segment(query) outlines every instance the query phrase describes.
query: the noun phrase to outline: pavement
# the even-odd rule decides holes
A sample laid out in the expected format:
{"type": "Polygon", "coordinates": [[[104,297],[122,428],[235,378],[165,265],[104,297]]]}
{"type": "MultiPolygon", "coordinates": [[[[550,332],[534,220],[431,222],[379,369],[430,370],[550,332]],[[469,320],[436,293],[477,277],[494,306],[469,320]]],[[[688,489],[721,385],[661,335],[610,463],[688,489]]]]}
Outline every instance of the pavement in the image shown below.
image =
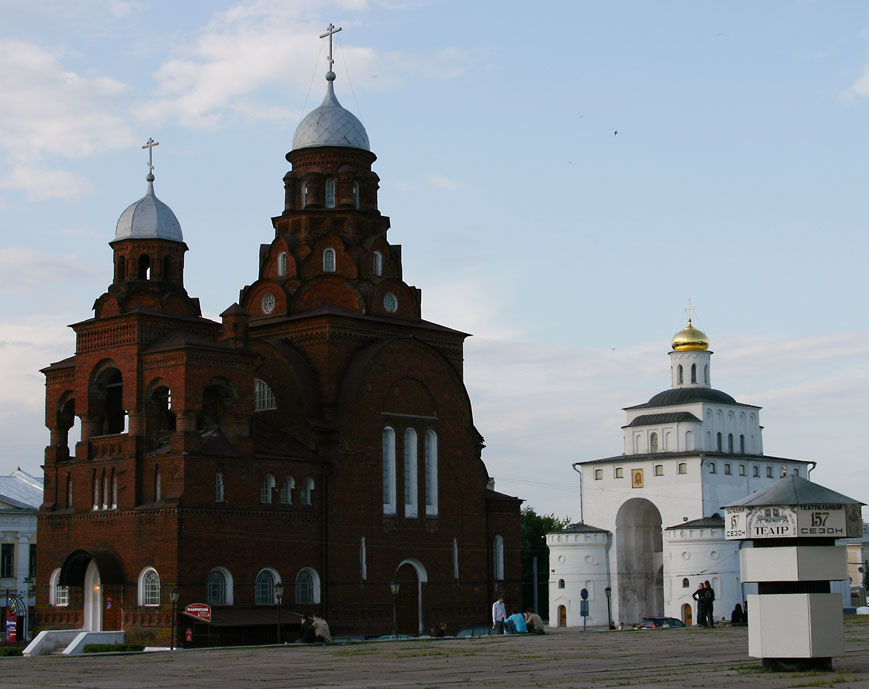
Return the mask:
{"type": "Polygon", "coordinates": [[[420,639],[340,644],[242,647],[133,654],[83,655],[71,657],[0,658],[0,688],[5,689],[227,689],[254,687],[260,689],[320,688],[369,689],[407,687],[417,689],[481,687],[587,689],[610,687],[701,687],[755,689],[798,687],[869,687],[869,616],[845,618],[845,655],[833,659],[833,672],[774,673],[764,670],[759,659],[747,657],[747,628],[627,630],[623,631],[559,629],[545,635],[522,635],[460,639],[420,639]]]}

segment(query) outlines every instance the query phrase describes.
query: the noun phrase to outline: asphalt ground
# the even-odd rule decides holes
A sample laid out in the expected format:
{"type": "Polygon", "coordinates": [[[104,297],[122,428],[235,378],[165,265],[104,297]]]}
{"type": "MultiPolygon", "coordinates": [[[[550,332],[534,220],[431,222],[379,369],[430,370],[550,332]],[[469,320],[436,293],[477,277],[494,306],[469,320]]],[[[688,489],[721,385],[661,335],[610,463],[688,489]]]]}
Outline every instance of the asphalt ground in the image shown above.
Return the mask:
{"type": "Polygon", "coordinates": [[[190,650],[141,654],[114,654],[0,659],[0,686],[4,689],[212,689],[365,688],[503,687],[507,688],[702,687],[753,689],[801,687],[869,687],[869,618],[848,617],[845,623],[845,655],[833,659],[833,672],[776,673],[764,670],[759,659],[747,657],[747,628],[699,628],[617,631],[558,630],[544,635],[522,635],[465,639],[422,639],[327,645],[297,645],[190,650]]]}

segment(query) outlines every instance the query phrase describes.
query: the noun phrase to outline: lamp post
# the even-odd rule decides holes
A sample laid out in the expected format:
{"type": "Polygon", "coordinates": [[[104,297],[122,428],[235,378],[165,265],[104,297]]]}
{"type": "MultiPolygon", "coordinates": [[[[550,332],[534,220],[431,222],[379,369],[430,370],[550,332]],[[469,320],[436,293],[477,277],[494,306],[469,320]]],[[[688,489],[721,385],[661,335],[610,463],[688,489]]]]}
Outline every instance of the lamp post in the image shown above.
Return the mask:
{"type": "Polygon", "coordinates": [[[277,582],[274,586],[274,592],[277,604],[277,643],[280,644],[282,636],[281,633],[281,603],[284,591],[284,587],[281,582],[277,582]]]}
{"type": "Polygon", "coordinates": [[[614,626],[612,621],[611,608],[611,602],[612,590],[610,586],[607,586],[604,591],[607,600],[608,618],[608,628],[613,630],[614,626]]]}
{"type": "Polygon", "coordinates": [[[391,590],[393,598],[393,636],[397,637],[397,597],[399,592],[400,586],[399,582],[393,580],[390,585],[391,590]]]}
{"type": "Polygon", "coordinates": [[[172,607],[172,623],[171,627],[170,650],[174,650],[176,627],[176,607],[179,597],[179,592],[176,586],[169,593],[172,607]]]}

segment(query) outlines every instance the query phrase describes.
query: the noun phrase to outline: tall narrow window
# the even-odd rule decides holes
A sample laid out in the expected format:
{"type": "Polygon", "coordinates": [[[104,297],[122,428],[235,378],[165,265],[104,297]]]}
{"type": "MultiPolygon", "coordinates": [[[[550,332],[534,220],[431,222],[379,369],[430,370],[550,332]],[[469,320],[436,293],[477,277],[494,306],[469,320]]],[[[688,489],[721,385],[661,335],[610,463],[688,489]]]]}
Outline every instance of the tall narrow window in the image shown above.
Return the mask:
{"type": "Polygon", "coordinates": [[[312,497],[315,485],[312,477],[305,477],[301,491],[301,496],[300,500],[302,505],[312,505],[312,497]]]}
{"type": "Polygon", "coordinates": [[[296,580],[296,588],[295,603],[308,603],[313,604],[319,602],[319,593],[316,579],[312,570],[305,568],[298,573],[296,580]]]}
{"type": "Polygon", "coordinates": [[[60,568],[56,568],[51,574],[49,582],[49,604],[56,606],[68,606],[68,587],[59,585],[60,568]]]}
{"type": "Polygon", "coordinates": [[[752,468],[752,476],[758,478],[756,477],[760,477],[760,473],[759,466],[755,465],[752,468]]]}
{"type": "Polygon", "coordinates": [[[215,474],[215,502],[220,503],[224,502],[224,478],[223,473],[219,472],[215,474]]]}
{"type": "Polygon", "coordinates": [[[721,432],[718,432],[716,436],[716,448],[719,452],[723,451],[722,434],[721,432]]]}
{"type": "Polygon", "coordinates": [[[272,475],[268,474],[264,478],[260,488],[260,502],[264,504],[272,504],[272,493],[275,486],[275,480],[272,475]]]}
{"type": "Polygon", "coordinates": [[[395,469],[395,432],[390,426],[383,429],[382,440],[382,468],[383,510],[385,514],[395,514],[396,504],[395,469]]]}
{"type": "Polygon", "coordinates": [[[171,281],[173,277],[174,269],[174,265],[171,256],[166,256],[163,260],[163,281],[171,281]]]}
{"type": "Polygon", "coordinates": [[[118,506],[118,480],[114,473],[114,470],[112,470],[111,487],[111,509],[116,510],[118,506]]]}
{"type": "Polygon", "coordinates": [[[255,381],[255,411],[262,411],[276,408],[276,398],[270,386],[264,381],[257,378],[255,381]]]}
{"type": "Polygon", "coordinates": [[[494,572],[496,581],[504,581],[504,546],[503,537],[499,534],[494,537],[494,572]]]}
{"type": "Polygon", "coordinates": [[[433,430],[427,430],[425,438],[425,496],[426,514],[432,516],[438,514],[438,458],[437,433],[433,430]]]}
{"type": "Polygon", "coordinates": [[[118,281],[124,281],[126,278],[126,263],[124,257],[119,257],[117,264],[117,271],[118,281]]]}
{"type": "Polygon", "coordinates": [[[292,504],[292,493],[295,488],[295,482],[293,476],[286,476],[282,484],[280,500],[282,504],[292,504]]]}
{"type": "Polygon", "coordinates": [[[677,471],[678,474],[687,474],[687,463],[682,462],[678,464],[677,471]]]}
{"type": "Polygon", "coordinates": [[[139,605],[144,606],[160,606],[160,580],[157,571],[152,567],[143,570],[140,575],[139,584],[139,605]]]}
{"type": "Polygon", "coordinates": [[[304,208],[308,205],[309,185],[307,181],[303,181],[300,188],[302,208],[304,208]]]}
{"type": "Polygon", "coordinates": [[[255,583],[255,605],[271,605],[275,603],[274,586],[275,582],[275,578],[273,574],[270,570],[262,570],[257,576],[255,583]]]}
{"type": "Polygon", "coordinates": [[[287,256],[286,252],[280,252],[278,256],[277,265],[277,273],[279,277],[286,276],[287,272],[287,256]]]}
{"type": "Polygon", "coordinates": [[[325,187],[326,195],[325,202],[326,208],[335,208],[336,204],[336,180],[332,176],[326,179],[325,187]]]}
{"type": "Polygon", "coordinates": [[[73,508],[74,504],[73,499],[73,484],[72,480],[71,475],[67,474],[66,491],[66,508],[73,508]]]}
{"type": "Polygon", "coordinates": [[[92,500],[92,510],[99,510],[99,479],[95,471],[93,472],[92,487],[92,493],[93,491],[92,500]]]}
{"type": "Polygon", "coordinates": [[[335,272],[335,252],[333,248],[328,248],[324,250],[323,257],[323,272],[335,272]]]}
{"type": "Polygon", "coordinates": [[[151,266],[150,257],[146,254],[142,254],[139,258],[138,263],[138,280],[150,280],[151,266]]]}
{"type": "Polygon", "coordinates": [[[353,197],[352,202],[355,209],[360,209],[360,190],[358,182],[354,181],[352,187],[352,193],[353,197]]]}
{"type": "Polygon", "coordinates": [[[162,496],[161,475],[159,469],[159,467],[155,467],[154,480],[154,498],[155,502],[160,501],[162,496]]]}
{"type": "Polygon", "coordinates": [[[706,385],[710,385],[709,366],[707,363],[704,368],[704,381],[706,385]]]}
{"type": "Polygon", "coordinates": [[[107,511],[109,504],[109,476],[105,470],[103,470],[102,475],[102,509],[107,511]]]}
{"type": "Polygon", "coordinates": [[[729,434],[728,435],[728,452],[733,453],[734,451],[734,437],[732,433],[731,433],[729,434]]]}
{"type": "Polygon", "coordinates": [[[697,381],[697,368],[696,363],[691,365],[691,383],[696,385],[697,381]]]}
{"type": "Polygon", "coordinates": [[[361,537],[360,550],[360,575],[363,582],[367,580],[367,560],[366,541],[365,536],[361,537]]]}
{"type": "Polygon", "coordinates": [[[658,436],[656,432],[652,432],[649,437],[649,451],[652,453],[658,453],[658,436]]]}
{"type": "Polygon", "coordinates": [[[28,572],[28,577],[33,578],[36,576],[36,544],[29,544],[28,572]]]}
{"type": "Polygon", "coordinates": [[[683,368],[681,364],[677,366],[677,384],[681,385],[684,381],[683,372],[683,368]]]}
{"type": "Polygon", "coordinates": [[[740,453],[744,454],[745,452],[745,438],[744,434],[740,434],[739,439],[739,443],[740,453]]]}
{"type": "Polygon", "coordinates": [[[382,276],[382,253],[376,250],[373,254],[373,272],[374,276],[382,276]]]}
{"type": "Polygon", "coordinates": [[[457,538],[453,538],[453,579],[458,581],[459,577],[459,551],[458,547],[457,538]]]}
{"type": "Polygon", "coordinates": [[[694,450],[694,436],[692,431],[686,431],[685,436],[685,450],[688,451],[694,450]]]}
{"type": "Polygon", "coordinates": [[[417,517],[418,511],[417,448],[417,435],[414,429],[410,428],[405,431],[404,438],[404,491],[405,513],[405,517],[417,517]]]}
{"type": "Polygon", "coordinates": [[[221,570],[217,569],[210,572],[207,578],[206,585],[206,602],[210,605],[223,605],[227,604],[227,580],[226,576],[221,570]]]}

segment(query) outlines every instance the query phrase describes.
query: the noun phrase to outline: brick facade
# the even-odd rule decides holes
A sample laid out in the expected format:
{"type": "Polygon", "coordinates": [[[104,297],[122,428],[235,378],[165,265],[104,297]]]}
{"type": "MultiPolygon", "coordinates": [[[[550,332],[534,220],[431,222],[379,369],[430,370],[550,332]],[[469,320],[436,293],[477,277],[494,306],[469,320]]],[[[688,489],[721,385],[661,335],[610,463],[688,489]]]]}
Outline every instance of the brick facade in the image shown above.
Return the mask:
{"type": "Polygon", "coordinates": [[[219,568],[227,587],[225,605],[214,604],[212,626],[179,617],[179,630],[194,629],[196,644],[275,641],[275,603],[256,604],[255,581],[265,568],[284,584],[282,612],[286,639],[295,638],[296,612],[321,612],[337,634],[389,634],[393,624],[392,581],[401,583],[395,600],[399,632],[428,633],[444,620],[451,634],[467,624],[486,623],[496,591],[519,601],[519,500],[491,491],[462,371],[464,333],[421,320],[421,292],[403,281],[400,247],[387,243],[389,220],[378,211],[374,155],[364,149],[323,146],[289,152],[283,214],[273,219],[275,238],[260,248],[260,272],[218,323],[202,318],[198,304],[183,287],[183,241],[125,238],[113,242],[113,283],[95,303],[95,318],[76,324],[76,355],[46,368],[46,423],[52,434],[45,455],[45,500],[38,518],[37,627],[125,629],[129,641],[168,645],[172,620],[169,591],[178,589],[178,608],[221,598],[206,588],[210,573],[219,568]],[[387,427],[394,436],[394,505],[384,508],[384,431],[387,427]],[[158,601],[143,605],[141,576],[150,567],[159,575],[158,601]],[[503,579],[496,580],[495,537],[504,539],[503,579]],[[81,420],[82,441],[70,448],[66,434],[76,417],[81,420]],[[415,456],[415,481],[409,510],[404,496],[414,471],[404,465],[415,456]],[[69,603],[57,606],[52,585],[66,588],[69,603]],[[265,382],[275,399],[262,387],[257,411],[256,380],[265,382]],[[432,492],[430,463],[436,463],[435,499],[432,492]]]}

